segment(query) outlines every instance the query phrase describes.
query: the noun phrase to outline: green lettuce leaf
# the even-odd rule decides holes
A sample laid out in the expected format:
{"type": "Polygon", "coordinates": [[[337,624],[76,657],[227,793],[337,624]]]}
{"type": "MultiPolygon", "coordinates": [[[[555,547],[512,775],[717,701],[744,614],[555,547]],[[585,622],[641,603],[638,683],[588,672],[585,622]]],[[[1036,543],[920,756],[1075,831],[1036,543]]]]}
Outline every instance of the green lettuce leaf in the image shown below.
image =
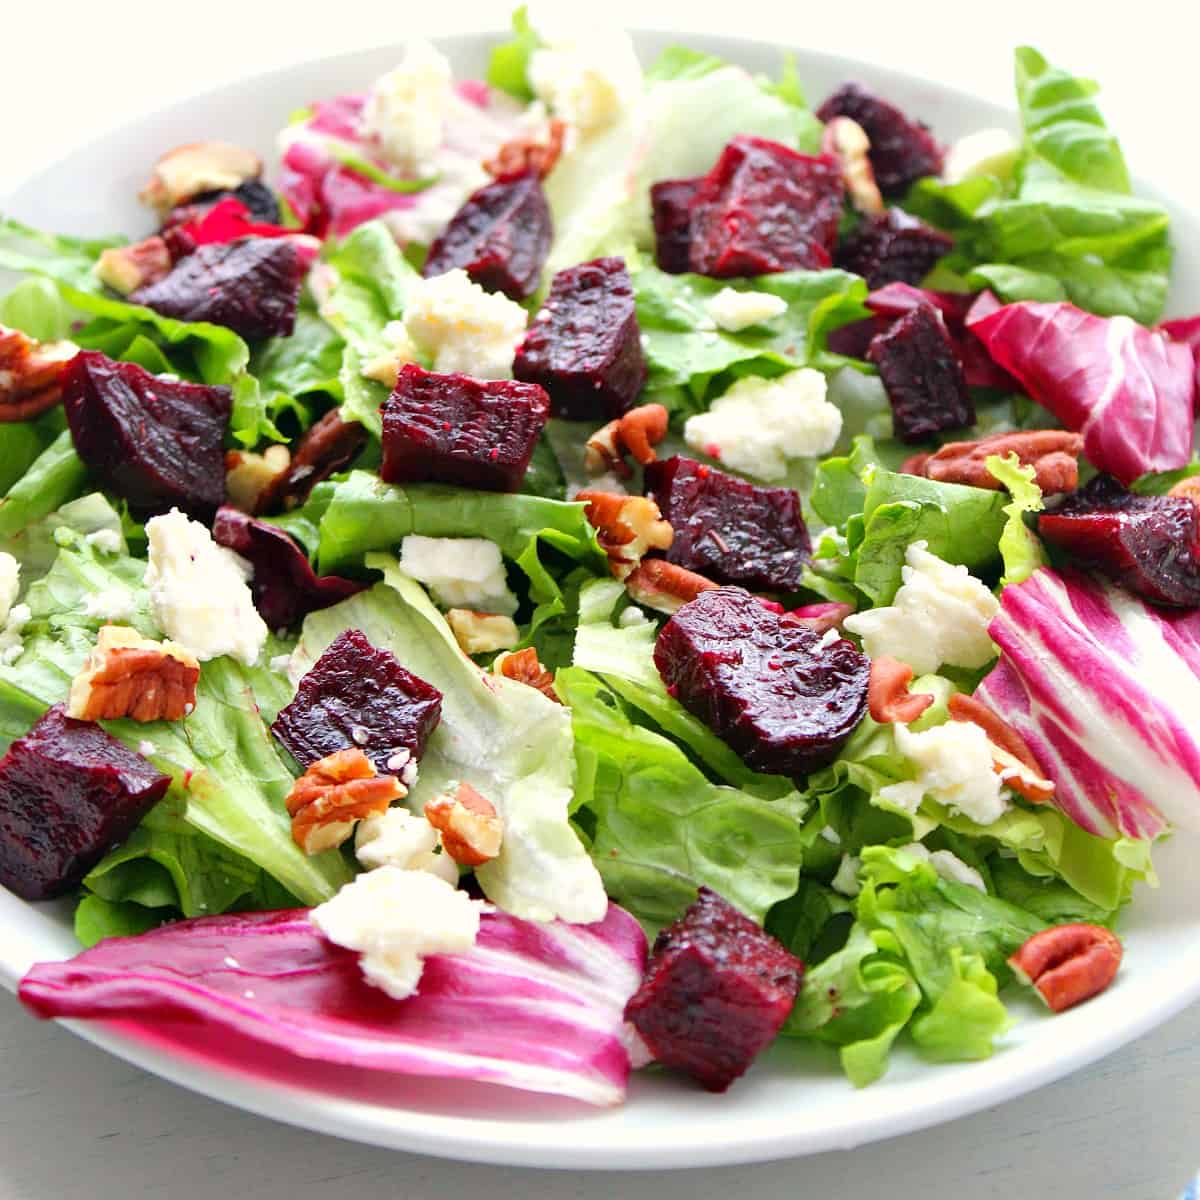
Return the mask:
{"type": "Polygon", "coordinates": [[[92,270],[100,255],[106,249],[125,244],[127,239],[120,237],[92,239],[53,234],[30,227],[12,218],[0,215],[0,268],[16,272],[41,274],[78,289],[100,291],[101,285],[92,270]]]}
{"type": "Polygon", "coordinates": [[[31,276],[21,281],[0,299],[0,323],[21,330],[39,341],[52,341],[66,338],[70,331],[72,316],[52,280],[39,276],[31,276]]]}
{"type": "Polygon", "coordinates": [[[248,369],[258,382],[268,414],[274,422],[285,412],[292,411],[301,427],[309,425],[311,416],[305,397],[324,396],[337,400],[341,398],[340,370],[344,343],[339,334],[311,308],[302,304],[297,313],[294,331],[290,336],[270,338],[255,348],[248,369]]]}
{"type": "Polygon", "coordinates": [[[32,524],[80,494],[84,488],[87,474],[86,469],[76,453],[70,433],[64,429],[27,467],[21,477],[14,482],[0,502],[0,542],[6,542],[18,536],[32,524]]]}
{"type": "Polygon", "coordinates": [[[1032,466],[1022,466],[1014,452],[1005,457],[989,456],[985,463],[989,473],[1006,487],[1013,500],[1003,509],[1008,518],[999,540],[999,549],[1004,565],[1004,573],[1001,579],[1001,586],[1018,583],[1028,578],[1037,569],[1048,564],[1048,559],[1037,535],[1025,522],[1025,514],[1040,512],[1044,507],[1041,490],[1035,481],[1036,469],[1032,466]]]}
{"type": "Polygon", "coordinates": [[[56,536],[60,528],[86,535],[108,530],[124,538],[122,516],[102,493],[92,492],[66,503],[45,516],[33,521],[12,537],[0,541],[0,548],[13,555],[20,562],[22,583],[28,585],[48,571],[58,556],[60,545],[56,536]]]}
{"type": "Polygon", "coordinates": [[[541,44],[541,40],[530,24],[526,5],[522,5],[513,12],[511,20],[512,36],[509,40],[496,44],[491,51],[486,79],[491,86],[503,91],[524,102],[532,101],[534,97],[527,80],[528,61],[532,54],[541,44]]]}
{"type": "Polygon", "coordinates": [[[74,918],[74,930],[77,939],[86,950],[108,937],[136,936],[160,925],[163,919],[162,913],[133,902],[113,902],[105,900],[94,894],[88,893],[83,896],[76,908],[74,918]]]}
{"type": "Polygon", "coordinates": [[[21,478],[37,459],[54,435],[41,422],[24,421],[0,423],[0,497],[5,496],[15,483],[21,478]]]}

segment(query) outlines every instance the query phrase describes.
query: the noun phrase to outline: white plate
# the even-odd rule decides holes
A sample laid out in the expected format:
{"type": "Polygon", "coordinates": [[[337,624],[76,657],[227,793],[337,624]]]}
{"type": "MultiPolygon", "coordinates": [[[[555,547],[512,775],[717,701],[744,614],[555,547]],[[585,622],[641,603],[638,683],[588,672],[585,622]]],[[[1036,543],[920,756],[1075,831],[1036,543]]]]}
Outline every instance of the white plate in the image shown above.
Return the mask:
{"type": "MultiPolygon", "coordinates": [[[[1088,1005],[1054,1018],[1014,998],[1016,1025],[995,1057],[983,1063],[930,1067],[900,1049],[885,1080],[857,1092],[842,1079],[833,1053],[814,1046],[781,1045],[725,1096],[710,1096],[679,1080],[653,1075],[635,1076],[626,1107],[608,1112],[498,1089],[422,1080],[380,1079],[372,1073],[304,1066],[246,1045],[230,1046],[230,1061],[214,1061],[109,1025],[69,1023],[79,1035],[169,1080],[263,1115],[364,1142],[462,1159],[532,1166],[607,1168],[689,1167],[750,1161],[847,1148],[946,1121],[1004,1101],[1070,1073],[1151,1029],[1200,997],[1200,873],[1193,868],[1195,841],[1176,840],[1158,854],[1162,888],[1141,891],[1121,927],[1127,943],[1126,964],[1116,985],[1088,1005]]],[[[361,88],[397,61],[394,47],[307,63],[229,86],[149,116],[75,153],[18,188],[9,206],[14,215],[46,228],[89,234],[143,230],[148,220],[134,197],[151,161],[165,147],[215,136],[253,146],[271,159],[275,135],[291,111],[318,97],[361,88]]],[[[845,59],[800,52],[797,60],[808,95],[819,99],[844,79],[859,77],[932,125],[945,140],[988,125],[1014,124],[1011,114],[961,92],[845,59]]],[[[9,988],[37,960],[66,958],[75,952],[66,905],[28,905],[0,889],[0,976],[9,988]]],[[[1173,211],[1177,256],[1172,314],[1200,310],[1200,223],[1176,204],[1173,211]]],[[[686,43],[760,71],[778,70],[779,48],[735,39],[689,36],[686,43]]],[[[459,75],[481,74],[493,38],[481,34],[444,42],[459,75]]],[[[679,37],[642,33],[638,45],[647,58],[679,37]]]]}

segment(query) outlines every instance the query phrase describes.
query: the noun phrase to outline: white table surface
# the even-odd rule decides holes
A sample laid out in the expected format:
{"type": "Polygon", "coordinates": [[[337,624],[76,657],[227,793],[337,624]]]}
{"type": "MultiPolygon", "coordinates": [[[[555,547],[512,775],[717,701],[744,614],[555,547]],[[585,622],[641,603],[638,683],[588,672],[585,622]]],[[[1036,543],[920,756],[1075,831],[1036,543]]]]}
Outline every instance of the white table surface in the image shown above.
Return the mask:
{"type": "MultiPolygon", "coordinates": [[[[78,1192],[94,1200],[166,1196],[179,1200],[216,1196],[252,1200],[401,1197],[405,1200],[478,1194],[493,1200],[548,1200],[552,1197],[715,1200],[726,1197],[953,1198],[1171,1200],[1200,1165],[1200,1007],[1072,1078],[996,1109],[933,1130],[854,1151],[756,1167],[615,1176],[532,1172],[446,1163],[353,1145],[245,1115],[156,1080],[50,1025],[35,1022],[7,995],[0,995],[0,1200],[50,1200],[78,1192]]],[[[1003,0],[1002,4],[929,3],[794,4],[606,1],[605,10],[632,24],[741,33],[888,62],[1006,101],[1010,93],[1009,47],[1030,41],[1052,58],[1105,82],[1104,108],[1124,139],[1134,166],[1200,203],[1200,143],[1195,136],[1196,9],[1182,0],[1146,0],[1118,7],[1053,0],[1003,0]]],[[[0,197],[23,176],[139,112],[269,66],[406,37],[421,6],[364,0],[278,3],[220,0],[185,6],[135,0],[50,4],[11,0],[4,4],[4,65],[0,75],[0,197]]],[[[507,3],[445,0],[427,8],[430,34],[505,24],[507,3]]]]}

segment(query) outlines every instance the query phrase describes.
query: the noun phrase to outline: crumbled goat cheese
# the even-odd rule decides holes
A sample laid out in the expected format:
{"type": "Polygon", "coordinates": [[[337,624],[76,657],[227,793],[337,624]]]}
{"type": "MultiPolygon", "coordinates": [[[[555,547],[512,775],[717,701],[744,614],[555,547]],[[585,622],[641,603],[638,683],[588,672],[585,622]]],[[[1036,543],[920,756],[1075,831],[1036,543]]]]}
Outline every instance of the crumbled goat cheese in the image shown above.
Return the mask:
{"type": "Polygon", "coordinates": [[[822,839],[833,845],[841,845],[841,837],[833,827],[827,825],[819,832],[822,839]]]}
{"type": "Polygon", "coordinates": [[[114,587],[100,590],[87,596],[84,603],[84,615],[118,623],[126,623],[132,620],[136,610],[136,602],[132,593],[124,588],[114,587]]]}
{"type": "Polygon", "coordinates": [[[752,326],[759,325],[780,315],[787,311],[787,302],[780,297],[771,293],[752,291],[739,291],[731,287],[725,287],[705,303],[706,311],[720,329],[730,332],[738,332],[752,326]]]}
{"type": "Polygon", "coordinates": [[[268,664],[270,670],[275,673],[287,676],[291,665],[291,654],[281,654],[270,658],[268,664]]]}
{"type": "Polygon", "coordinates": [[[407,44],[400,64],[376,81],[362,110],[362,131],[390,161],[403,168],[415,171],[428,164],[443,143],[447,110],[451,100],[453,77],[449,61],[426,40],[414,39],[407,44]]]}
{"type": "Polygon", "coordinates": [[[974,670],[987,664],[996,654],[987,627],[1000,608],[992,592],[963,566],[948,564],[928,551],[926,541],[913,542],[907,549],[901,585],[891,605],[847,616],[844,627],[862,638],[865,653],[872,658],[888,654],[911,666],[917,677],[937,670],[943,663],[974,670]]]}
{"type": "Polygon", "coordinates": [[[20,564],[13,555],[0,551],[0,627],[6,622],[19,594],[20,588],[20,564]]]}
{"type": "Polygon", "coordinates": [[[154,517],[146,525],[150,559],[145,573],[152,615],[159,628],[170,638],[192,652],[202,662],[228,654],[249,667],[259,659],[269,631],[254,606],[248,581],[253,572],[248,563],[226,548],[216,544],[206,527],[173,508],[168,514],[154,517]]]}
{"type": "Polygon", "coordinates": [[[916,734],[900,723],[894,727],[897,750],[911,761],[917,769],[917,782],[923,791],[939,803],[985,826],[994,823],[1010,807],[1001,780],[994,770],[991,744],[982,728],[969,722],[950,721],[916,734]]]}
{"type": "Polygon", "coordinates": [[[1007,129],[989,128],[974,132],[961,138],[952,144],[945,157],[941,180],[949,184],[959,183],[967,179],[984,176],[996,176],[1004,179],[1010,176],[1020,153],[1019,143],[1007,129]]]}
{"type": "Polygon", "coordinates": [[[683,432],[688,447],[716,459],[732,469],[768,481],[786,477],[789,460],[824,455],[832,449],[841,431],[842,421],[840,410],[826,400],[826,378],[819,372],[805,367],[772,379],[752,376],[739,380],[705,412],[689,418],[683,432]]]}
{"type": "Polygon", "coordinates": [[[845,854],[842,858],[837,871],[831,882],[831,887],[840,894],[853,898],[861,893],[861,885],[858,879],[858,874],[862,864],[859,856],[845,854]]]}
{"type": "Polygon", "coordinates": [[[94,531],[86,535],[85,542],[103,554],[114,555],[119,554],[123,548],[123,540],[121,535],[118,531],[108,528],[102,528],[94,531]]]}
{"type": "Polygon", "coordinates": [[[501,551],[495,543],[483,538],[434,538],[409,534],[401,543],[400,567],[407,574],[430,589],[438,603],[445,608],[465,608],[480,612],[495,613],[511,616],[517,609],[517,599],[508,587],[501,551]]]}
{"type": "Polygon", "coordinates": [[[142,739],[138,744],[138,752],[145,757],[149,757],[155,753],[156,747],[152,742],[142,739]]]}
{"type": "Polygon", "coordinates": [[[20,603],[12,606],[0,631],[0,665],[10,665],[19,658],[23,650],[23,630],[32,618],[31,608],[26,604],[20,603]]]}
{"type": "Polygon", "coordinates": [[[427,871],[453,884],[457,882],[459,874],[455,861],[442,849],[439,832],[422,816],[417,816],[402,806],[396,806],[379,815],[371,817],[359,823],[356,834],[355,851],[358,861],[364,868],[373,869],[390,866],[406,870],[427,871]]]}
{"type": "Polygon", "coordinates": [[[947,850],[931,851],[921,843],[912,843],[901,848],[903,852],[930,864],[942,879],[967,885],[987,894],[986,886],[980,873],[952,852],[947,850]]]}
{"type": "Polygon", "coordinates": [[[424,871],[385,866],[363,873],[340,890],[332,899],[312,910],[309,918],[319,931],[333,943],[361,953],[360,967],[367,982],[399,1000],[416,993],[426,955],[465,952],[476,943],[483,906],[443,879],[424,871]]]}
{"type": "Polygon", "coordinates": [[[913,781],[902,781],[897,783],[884,786],[879,790],[877,798],[884,804],[911,814],[916,813],[924,796],[924,790],[920,783],[913,781]]]}
{"type": "Polygon", "coordinates": [[[621,612],[617,621],[619,627],[624,628],[636,627],[647,623],[649,619],[644,611],[636,605],[630,605],[621,612]]]}

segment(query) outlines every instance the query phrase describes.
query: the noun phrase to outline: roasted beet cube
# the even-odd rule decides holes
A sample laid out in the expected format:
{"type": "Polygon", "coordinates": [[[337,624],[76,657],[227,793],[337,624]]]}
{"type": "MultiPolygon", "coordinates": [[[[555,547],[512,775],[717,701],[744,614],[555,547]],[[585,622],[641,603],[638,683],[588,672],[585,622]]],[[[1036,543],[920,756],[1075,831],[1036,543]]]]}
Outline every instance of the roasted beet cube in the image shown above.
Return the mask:
{"type": "Polygon", "coordinates": [[[520,487],[537,441],[549,416],[549,399],[540,385],[513,381],[486,381],[460,374],[436,374],[409,363],[400,370],[395,388],[382,407],[382,479],[395,483],[437,481],[488,490],[514,492],[520,487]]]}
{"type": "Polygon", "coordinates": [[[427,279],[455,268],[463,268],[472,280],[489,291],[499,291],[518,301],[536,292],[552,238],[552,224],[548,202],[536,172],[495,181],[471,194],[443,232],[432,244],[422,272],[427,279]]]}
{"type": "Polygon", "coordinates": [[[843,186],[839,164],[833,158],[804,156],[774,141],[741,135],[730,142],[691,200],[689,258],[691,271],[715,277],[750,276],[796,269],[816,269],[830,266],[842,210],[843,186]]]}
{"type": "Polygon", "coordinates": [[[900,110],[857,83],[845,83],[822,104],[816,115],[825,123],[837,116],[849,117],[862,127],[870,142],[868,155],[880,192],[888,198],[902,196],[911,184],[922,177],[940,174],[945,153],[925,125],[908,119],[900,110]]]}
{"type": "Polygon", "coordinates": [[[622,415],[634,402],[644,382],[647,370],[638,326],[632,283],[622,258],[607,257],[578,265],[555,274],[548,298],[536,316],[515,357],[513,372],[517,379],[541,385],[549,395],[553,415],[571,419],[601,421],[622,415]]]}
{"type": "Polygon", "coordinates": [[[670,273],[687,273],[690,269],[690,205],[703,179],[696,178],[661,181],[654,184],[650,190],[655,238],[656,265],[663,271],[670,273]]]}
{"type": "Polygon", "coordinates": [[[118,363],[93,350],[78,354],[63,376],[64,410],[76,451],[97,480],[126,500],[139,518],[166,511],[174,506],[207,520],[225,499],[224,443],[232,406],[231,389],[158,378],[134,363],[118,363]]]}
{"type": "Polygon", "coordinates": [[[427,741],[440,720],[442,693],[405,669],[391,652],[373,646],[361,631],[351,628],[337,636],[301,680],[295,697],[278,715],[271,731],[303,767],[339,750],[358,747],[381,772],[400,775],[407,765],[421,758],[427,741]]]}
{"type": "Polygon", "coordinates": [[[918,285],[942,257],[953,249],[954,238],[893,207],[878,215],[866,217],[860,224],[839,246],[835,257],[836,265],[863,277],[872,289],[895,283],[918,285]]]}
{"type": "Polygon", "coordinates": [[[707,887],[700,887],[697,899],[680,919],[659,933],[643,982],[628,1003],[625,1014],[659,1063],[688,1073],[709,1091],[724,1092],[772,1041],[792,1011],[803,977],[805,965],[769,934],[707,887]]]}
{"type": "Polygon", "coordinates": [[[292,334],[300,288],[311,257],[293,238],[246,237],[233,242],[203,245],[180,260],[166,278],[132,293],[129,299],[163,315],[185,321],[202,321],[224,326],[251,340],[292,334]]]}
{"type": "Polygon", "coordinates": [[[748,588],[788,592],[798,588],[812,545],[802,515],[799,497],[792,489],[757,486],[686,457],[676,456],[649,464],[645,470],[646,489],[674,530],[674,540],[666,555],[668,560],[720,583],[739,584],[748,588]]]}
{"type": "Polygon", "coordinates": [[[303,551],[285,531],[264,521],[256,520],[227,505],[218,511],[212,529],[214,540],[250,561],[253,568],[251,588],[255,606],[270,629],[279,631],[294,626],[307,614],[330,606],[366,588],[366,583],[335,576],[317,576],[303,551]]]}
{"type": "Polygon", "coordinates": [[[1155,604],[1190,607],[1200,605],[1200,512],[1192,500],[1183,496],[1144,496],[1130,493],[1113,477],[1101,474],[1038,519],[1038,531],[1045,540],[1069,552],[1080,563],[1098,570],[1155,604]]]}
{"type": "Polygon", "coordinates": [[[724,587],[704,592],[678,610],[660,631],[654,653],[654,662],[670,694],[736,751],[756,771],[795,777],[829,764],[865,713],[869,661],[849,640],[836,640],[827,645],[811,625],[787,614],[775,613],[742,588],[724,587]]]}
{"type": "Polygon", "coordinates": [[[342,420],[339,409],[335,408],[328,411],[307,430],[293,451],[289,466],[271,481],[257,499],[257,511],[264,513],[293,509],[303,504],[317,484],[350,465],[365,447],[369,436],[366,430],[359,422],[342,420]]]}
{"type": "Polygon", "coordinates": [[[124,841],[149,810],[165,795],[171,778],[158,772],[147,759],[131,750],[94,723],[66,718],[62,705],[50,709],[25,736],[14,741],[0,763],[0,884],[29,901],[56,896],[74,887],[103,856],[124,841]]]}
{"type": "Polygon", "coordinates": [[[956,349],[940,312],[931,305],[921,304],[894,322],[888,330],[876,336],[868,347],[867,358],[876,365],[893,411],[894,437],[905,442],[919,442],[938,432],[964,428],[975,423],[975,410],[956,349]]]}

